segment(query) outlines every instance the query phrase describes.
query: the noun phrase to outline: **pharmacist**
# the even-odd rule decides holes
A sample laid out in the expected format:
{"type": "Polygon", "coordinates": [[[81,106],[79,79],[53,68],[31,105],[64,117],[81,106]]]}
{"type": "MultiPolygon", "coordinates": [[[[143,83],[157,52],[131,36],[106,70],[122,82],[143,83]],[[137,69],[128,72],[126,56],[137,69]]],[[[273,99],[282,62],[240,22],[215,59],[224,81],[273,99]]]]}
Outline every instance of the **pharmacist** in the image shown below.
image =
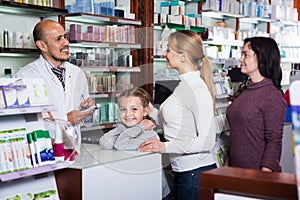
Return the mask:
{"type": "MultiPolygon", "coordinates": [[[[48,114],[49,117],[61,122],[67,121],[74,126],[78,134],[78,142],[81,142],[80,129],[79,123],[86,117],[93,114],[94,110],[84,111],[80,111],[96,105],[93,99],[89,97],[89,92],[87,80],[83,71],[78,67],[68,62],[70,57],[69,48],[69,42],[66,37],[66,32],[61,24],[52,20],[45,20],[37,23],[33,31],[33,36],[36,47],[40,50],[41,54],[38,59],[22,68],[16,73],[15,77],[26,78],[41,78],[44,80],[48,93],[50,105],[54,105],[56,110],[48,114]]],[[[45,126],[51,132],[51,136],[54,137],[55,123],[49,119],[45,126]]]]}

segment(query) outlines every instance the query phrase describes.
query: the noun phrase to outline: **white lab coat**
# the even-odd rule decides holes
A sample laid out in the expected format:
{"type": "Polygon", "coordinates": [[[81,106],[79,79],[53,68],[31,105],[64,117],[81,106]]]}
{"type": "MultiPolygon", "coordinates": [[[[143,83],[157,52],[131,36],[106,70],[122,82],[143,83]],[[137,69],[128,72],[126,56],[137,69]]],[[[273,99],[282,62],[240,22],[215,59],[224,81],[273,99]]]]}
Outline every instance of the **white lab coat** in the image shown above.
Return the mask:
{"type": "MultiPolygon", "coordinates": [[[[51,64],[40,55],[38,59],[28,64],[24,67],[19,70],[15,76],[15,77],[26,78],[42,78],[44,81],[47,88],[49,100],[50,104],[55,106],[56,111],[51,111],[52,115],[57,119],[67,120],[67,113],[75,109],[76,110],[80,109],[80,104],[82,101],[82,95],[86,100],[89,96],[89,92],[87,80],[85,75],[83,71],[78,67],[68,62],[64,62],[63,64],[65,68],[65,92],[61,83],[51,69],[51,64]]],[[[46,128],[50,131],[51,135],[53,136],[55,129],[48,124],[46,128]]],[[[80,126],[76,124],[75,128],[77,132],[79,137],[79,141],[81,141],[80,130],[80,126]]]]}

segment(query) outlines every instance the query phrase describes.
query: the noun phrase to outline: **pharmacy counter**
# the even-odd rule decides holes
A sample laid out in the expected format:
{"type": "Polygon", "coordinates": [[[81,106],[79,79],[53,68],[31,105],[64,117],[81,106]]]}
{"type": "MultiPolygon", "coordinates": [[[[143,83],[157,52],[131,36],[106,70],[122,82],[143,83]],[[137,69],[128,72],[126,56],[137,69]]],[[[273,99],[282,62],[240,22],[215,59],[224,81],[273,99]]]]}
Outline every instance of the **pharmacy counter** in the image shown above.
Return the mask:
{"type": "Polygon", "coordinates": [[[223,167],[211,170],[201,173],[200,192],[200,199],[208,200],[225,199],[261,199],[282,199],[297,200],[297,183],[295,174],[285,173],[278,173],[264,172],[257,170],[237,168],[227,167],[223,167]]]}
{"type": "Polygon", "coordinates": [[[67,168],[55,171],[56,182],[60,197],[60,200],[89,200],[96,199],[106,200],[118,199],[127,200],[137,199],[150,200],[161,199],[161,155],[156,153],[145,153],[134,151],[101,150],[99,145],[89,144],[81,144],[81,153],[76,158],[75,162],[67,168]]]}

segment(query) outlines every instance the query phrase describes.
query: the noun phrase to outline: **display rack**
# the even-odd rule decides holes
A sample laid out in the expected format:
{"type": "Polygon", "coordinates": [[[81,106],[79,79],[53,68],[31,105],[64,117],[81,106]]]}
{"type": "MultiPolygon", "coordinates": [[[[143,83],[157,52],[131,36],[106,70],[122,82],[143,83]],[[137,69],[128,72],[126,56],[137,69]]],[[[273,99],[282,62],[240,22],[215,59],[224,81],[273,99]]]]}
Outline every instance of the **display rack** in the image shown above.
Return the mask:
{"type": "MultiPolygon", "coordinates": [[[[33,194],[49,190],[53,191],[57,191],[55,179],[53,171],[64,168],[66,167],[65,163],[57,163],[54,164],[37,167],[0,174],[0,199],[12,197],[18,195],[20,196],[29,193],[33,194]]],[[[0,131],[7,130],[22,128],[27,132],[31,132],[35,130],[45,130],[44,121],[42,117],[42,112],[54,111],[54,106],[50,105],[48,106],[37,106],[22,108],[18,108],[0,109],[0,131]]],[[[58,199],[58,192],[57,194],[56,194],[58,199]]]]}

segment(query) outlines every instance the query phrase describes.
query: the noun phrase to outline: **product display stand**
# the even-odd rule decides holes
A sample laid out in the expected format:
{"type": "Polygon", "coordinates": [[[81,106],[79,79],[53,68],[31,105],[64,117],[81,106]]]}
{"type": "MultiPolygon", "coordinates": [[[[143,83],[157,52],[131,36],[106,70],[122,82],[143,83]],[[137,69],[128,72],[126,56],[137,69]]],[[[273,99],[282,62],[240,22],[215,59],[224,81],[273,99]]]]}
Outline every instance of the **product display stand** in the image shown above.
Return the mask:
{"type": "MultiPolygon", "coordinates": [[[[25,197],[29,193],[33,195],[37,193],[48,191],[57,191],[57,189],[55,179],[53,172],[55,170],[60,169],[65,167],[62,162],[57,164],[45,165],[45,166],[16,171],[9,173],[4,174],[0,174],[0,199],[10,198],[18,196],[25,197]]],[[[41,112],[53,110],[54,106],[38,106],[36,107],[19,108],[11,109],[0,109],[0,131],[18,129],[25,128],[26,132],[30,132],[34,130],[45,130],[44,123],[41,112]]],[[[56,199],[59,199],[57,192],[56,193],[56,199]]]]}
{"type": "Polygon", "coordinates": [[[161,161],[161,154],[155,153],[146,153],[135,151],[102,150],[99,145],[85,144],[81,144],[81,152],[76,158],[74,163],[67,168],[55,171],[56,181],[59,193],[60,200],[84,200],[99,199],[103,200],[122,199],[140,199],[147,200],[162,199],[162,188],[161,184],[162,180],[161,175],[162,170],[161,161]]]}

